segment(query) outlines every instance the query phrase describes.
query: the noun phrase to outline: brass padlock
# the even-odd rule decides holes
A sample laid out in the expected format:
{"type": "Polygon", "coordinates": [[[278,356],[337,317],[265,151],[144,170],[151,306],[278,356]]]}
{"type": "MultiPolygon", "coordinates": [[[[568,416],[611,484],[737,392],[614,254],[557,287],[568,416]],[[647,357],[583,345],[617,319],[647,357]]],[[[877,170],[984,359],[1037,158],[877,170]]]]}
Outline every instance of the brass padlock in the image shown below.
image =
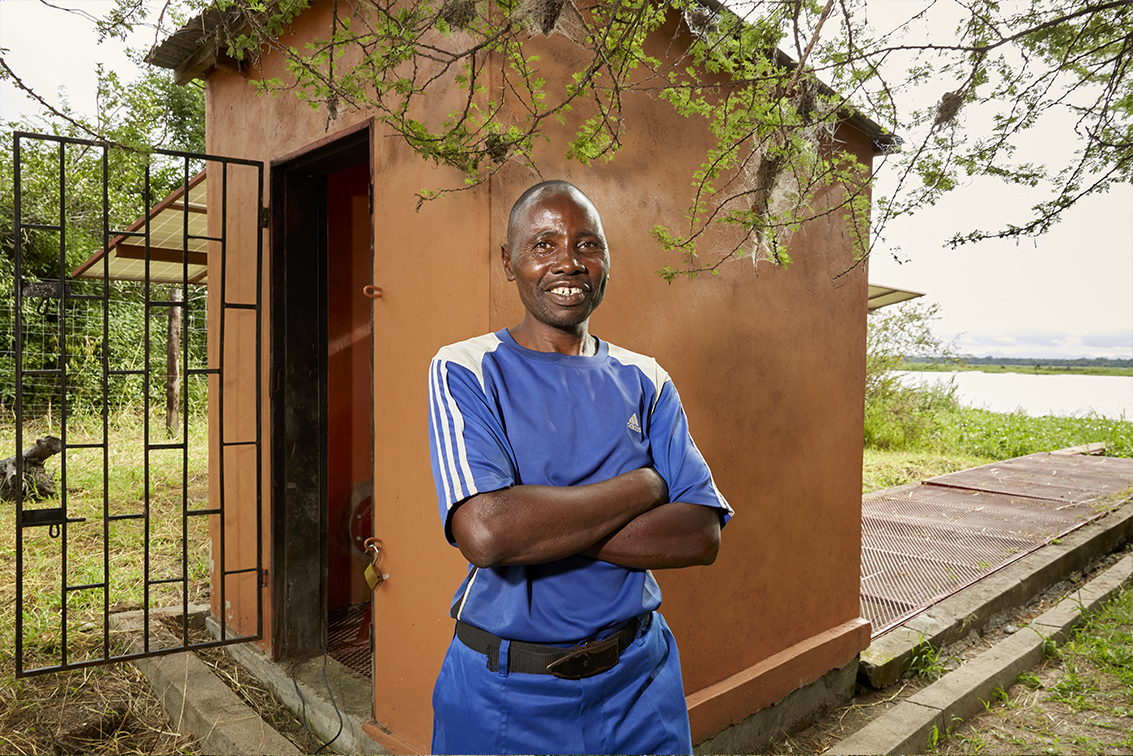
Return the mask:
{"type": "Polygon", "coordinates": [[[381,557],[380,540],[375,538],[368,538],[365,542],[365,547],[368,554],[371,554],[371,563],[364,569],[364,576],[368,584],[372,591],[376,590],[390,576],[386,573],[380,572],[378,565],[381,557]]]}

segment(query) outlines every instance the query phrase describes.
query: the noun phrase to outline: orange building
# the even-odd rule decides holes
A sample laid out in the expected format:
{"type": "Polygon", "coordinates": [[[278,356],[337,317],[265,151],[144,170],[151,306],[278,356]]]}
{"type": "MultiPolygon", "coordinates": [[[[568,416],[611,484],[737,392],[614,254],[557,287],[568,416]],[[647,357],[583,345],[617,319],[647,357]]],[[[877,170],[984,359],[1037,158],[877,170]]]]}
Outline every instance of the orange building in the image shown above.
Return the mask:
{"type": "MultiPolygon", "coordinates": [[[[211,497],[227,500],[225,542],[212,545],[233,558],[262,546],[269,565],[265,576],[233,575],[213,596],[213,612],[242,632],[255,632],[257,597],[264,607],[262,647],[277,660],[322,654],[332,614],[370,600],[359,542],[372,531],[384,545],[381,569],[391,576],[373,596],[373,719],[370,734],[394,752],[426,752],[431,728],[430,693],[453,629],[447,606],[467,567],[459,552],[446,544],[438,519],[428,451],[426,379],[429,361],[439,346],[518,323],[523,309],[498,260],[511,203],[535,178],[526,167],[509,163],[485,186],[416,207],[420,188],[461,184],[460,172],[424,162],[364,111],[344,110],[333,122],[292,96],[258,96],[251,76],[287,76],[282,54],[267,49],[253,75],[225,63],[210,35],[207,14],[153,53],[150,59],[206,83],[208,152],[267,162],[270,219],[259,233],[260,209],[237,195],[249,177],[209,175],[209,198],[228,196],[225,212],[209,211],[210,224],[227,223],[230,238],[264,236],[265,260],[257,260],[254,243],[230,244],[223,269],[210,257],[210,329],[218,318],[212,290],[227,286],[227,298],[253,297],[258,281],[265,304],[262,364],[254,365],[255,320],[229,314],[225,343],[212,342],[213,357],[248,367],[220,386],[232,439],[259,428],[266,443],[259,468],[251,454],[213,433],[211,497]],[[256,478],[265,491],[262,524],[256,527],[256,478]],[[267,388],[256,405],[256,377],[267,388]]],[[[793,239],[787,268],[741,261],[713,276],[667,284],[654,272],[669,262],[650,229],[686,215],[688,181],[710,143],[707,130],[658,99],[627,97],[624,148],[614,161],[587,167],[564,160],[566,130],[537,150],[545,176],[566,178],[581,187],[601,210],[611,251],[613,278],[590,330],[605,340],[657,357],[679,387],[695,439],[737,514],[725,530],[715,565],[657,574],[664,593],[663,611],[680,643],[694,742],[720,752],[756,749],[758,712],[817,682],[850,697],[858,653],[869,644],[870,628],[859,612],[860,511],[867,280],[840,212],[811,223],[793,239]]],[[[332,2],[314,2],[286,31],[286,42],[298,49],[330,28],[332,2]]],[[[869,167],[881,129],[860,117],[841,126],[838,138],[869,167]]],[[[573,69],[580,52],[566,37],[552,33],[540,42],[544,76],[573,69]]],[[[674,22],[659,50],[684,33],[674,22]]],[[[836,201],[837,187],[815,202],[836,201]]]]}

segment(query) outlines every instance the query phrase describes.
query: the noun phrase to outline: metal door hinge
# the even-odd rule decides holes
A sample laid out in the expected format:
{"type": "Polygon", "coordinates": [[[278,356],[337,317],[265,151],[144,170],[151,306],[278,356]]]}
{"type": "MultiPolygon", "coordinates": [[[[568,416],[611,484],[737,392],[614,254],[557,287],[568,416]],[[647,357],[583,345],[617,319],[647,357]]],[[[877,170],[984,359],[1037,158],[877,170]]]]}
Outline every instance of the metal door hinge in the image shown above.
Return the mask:
{"type": "Polygon", "coordinates": [[[269,227],[271,219],[271,214],[270,207],[261,207],[259,213],[259,221],[261,229],[266,229],[269,227]]]}

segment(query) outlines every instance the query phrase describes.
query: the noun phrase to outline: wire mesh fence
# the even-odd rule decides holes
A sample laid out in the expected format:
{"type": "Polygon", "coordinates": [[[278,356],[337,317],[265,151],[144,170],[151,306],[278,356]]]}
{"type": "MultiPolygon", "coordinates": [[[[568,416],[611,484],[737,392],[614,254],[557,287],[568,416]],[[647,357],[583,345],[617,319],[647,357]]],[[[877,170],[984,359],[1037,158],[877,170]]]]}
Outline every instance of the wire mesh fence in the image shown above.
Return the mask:
{"type": "MultiPolygon", "coordinates": [[[[202,285],[151,284],[150,299],[162,300],[185,299],[183,307],[145,306],[145,285],[137,282],[111,282],[106,307],[100,301],[56,296],[63,285],[74,295],[88,289],[102,289],[102,283],[80,281],[56,282],[26,282],[18,335],[22,341],[23,363],[21,421],[53,417],[65,409],[70,416],[99,415],[103,409],[103,359],[113,379],[106,387],[106,409],[112,413],[145,407],[145,393],[150,392],[150,406],[164,407],[167,394],[175,387],[177,412],[203,413],[208,398],[205,381],[179,382],[180,370],[169,360],[170,350],[191,369],[207,366],[207,288],[202,285]],[[42,296],[26,296],[29,290],[42,296]]],[[[0,421],[15,421],[16,367],[16,304],[13,278],[9,275],[0,281],[0,421]]]]}

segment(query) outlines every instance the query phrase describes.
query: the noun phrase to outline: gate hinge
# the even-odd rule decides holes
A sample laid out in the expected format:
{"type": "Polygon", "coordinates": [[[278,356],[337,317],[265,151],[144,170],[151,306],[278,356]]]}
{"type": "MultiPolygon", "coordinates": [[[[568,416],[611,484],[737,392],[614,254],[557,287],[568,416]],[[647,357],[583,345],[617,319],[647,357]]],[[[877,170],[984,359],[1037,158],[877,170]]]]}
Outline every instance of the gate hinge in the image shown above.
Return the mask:
{"type": "Polygon", "coordinates": [[[259,213],[259,221],[261,229],[266,229],[270,226],[271,214],[270,207],[261,207],[259,213]]]}
{"type": "Polygon", "coordinates": [[[263,568],[261,573],[260,582],[261,587],[267,587],[269,584],[269,571],[267,568],[263,568]]]}
{"type": "Polygon", "coordinates": [[[368,186],[368,211],[372,216],[374,209],[374,186],[372,182],[368,186]]]}

